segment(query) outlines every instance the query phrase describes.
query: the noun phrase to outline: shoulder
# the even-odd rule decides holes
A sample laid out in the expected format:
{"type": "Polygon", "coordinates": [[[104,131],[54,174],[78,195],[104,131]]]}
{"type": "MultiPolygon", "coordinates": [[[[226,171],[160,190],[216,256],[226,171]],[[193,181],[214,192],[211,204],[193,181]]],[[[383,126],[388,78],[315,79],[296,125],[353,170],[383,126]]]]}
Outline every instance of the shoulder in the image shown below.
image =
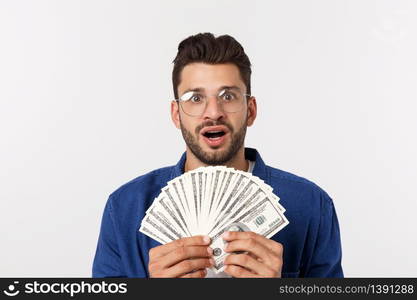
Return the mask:
{"type": "Polygon", "coordinates": [[[299,188],[313,190],[323,191],[318,185],[308,179],[280,169],[269,166],[267,166],[268,169],[272,180],[283,182],[296,186],[299,188]]]}
{"type": "Polygon", "coordinates": [[[270,176],[270,183],[274,190],[280,198],[284,198],[285,202],[290,202],[299,207],[303,207],[308,206],[317,208],[325,206],[333,206],[333,202],[330,196],[319,185],[308,179],[280,169],[269,166],[267,166],[270,176]]]}
{"type": "Polygon", "coordinates": [[[171,178],[174,166],[169,166],[150,171],[133,179],[122,185],[109,195],[109,205],[115,209],[122,207],[132,209],[138,206],[145,207],[149,205],[161,190],[171,178]]]}
{"type": "Polygon", "coordinates": [[[144,185],[148,185],[160,180],[166,177],[167,179],[171,175],[173,166],[165,167],[153,170],[145,174],[139,176],[133,179],[122,185],[114,191],[111,195],[113,197],[118,197],[122,194],[127,193],[138,188],[138,187],[142,188],[144,185]]]}

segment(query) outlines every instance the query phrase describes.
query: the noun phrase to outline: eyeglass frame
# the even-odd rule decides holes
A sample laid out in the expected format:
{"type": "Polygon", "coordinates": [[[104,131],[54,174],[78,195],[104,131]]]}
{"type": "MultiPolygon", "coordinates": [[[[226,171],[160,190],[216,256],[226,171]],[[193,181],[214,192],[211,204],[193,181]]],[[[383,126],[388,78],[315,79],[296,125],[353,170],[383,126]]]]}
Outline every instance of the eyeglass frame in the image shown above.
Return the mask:
{"type": "MultiPolygon", "coordinates": [[[[206,98],[208,98],[211,96],[216,96],[216,100],[218,104],[219,101],[219,97],[218,99],[220,93],[226,90],[237,89],[246,99],[247,100],[253,97],[253,95],[248,94],[241,92],[239,88],[233,87],[224,87],[220,89],[217,95],[211,94],[212,95],[207,95],[206,98]]],[[[202,112],[200,115],[193,115],[186,112],[182,106],[181,103],[182,102],[191,101],[189,100],[185,100],[185,101],[178,98],[173,100],[176,101],[181,108],[184,113],[189,116],[194,117],[201,117],[204,113],[204,112],[207,108],[208,101],[206,101],[204,110],[202,112]]],[[[182,96],[189,92],[197,92],[201,89],[195,89],[193,90],[189,90],[185,92],[182,96]]],[[[234,113],[242,111],[240,110],[233,112],[229,112],[225,111],[225,112],[230,113],[234,113]]]]}

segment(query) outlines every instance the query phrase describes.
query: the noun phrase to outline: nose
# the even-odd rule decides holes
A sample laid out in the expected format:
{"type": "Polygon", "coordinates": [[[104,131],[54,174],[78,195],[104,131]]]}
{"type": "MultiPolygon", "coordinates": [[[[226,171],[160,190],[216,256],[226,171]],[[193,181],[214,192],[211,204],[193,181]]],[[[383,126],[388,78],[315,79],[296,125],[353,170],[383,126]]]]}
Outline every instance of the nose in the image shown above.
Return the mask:
{"type": "Polygon", "coordinates": [[[212,96],[207,98],[206,107],[204,112],[202,116],[203,119],[208,119],[217,120],[225,116],[225,114],[222,106],[218,101],[216,96],[212,96]]]}

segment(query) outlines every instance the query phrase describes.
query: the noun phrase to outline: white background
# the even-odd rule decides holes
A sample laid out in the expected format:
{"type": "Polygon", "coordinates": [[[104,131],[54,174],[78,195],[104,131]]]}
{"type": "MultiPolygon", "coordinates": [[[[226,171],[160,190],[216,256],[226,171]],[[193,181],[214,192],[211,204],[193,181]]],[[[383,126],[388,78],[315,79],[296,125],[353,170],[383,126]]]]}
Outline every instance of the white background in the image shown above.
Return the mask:
{"type": "Polygon", "coordinates": [[[172,61],[180,41],[191,34],[208,31],[217,34],[230,34],[242,43],[253,65],[252,93],[257,96],[259,113],[255,125],[248,130],[246,146],[256,147],[269,165],[289,171],[314,181],[332,196],[337,209],[342,235],[344,272],[349,277],[417,276],[417,203],[417,2],[413,1],[212,1],[0,1],[0,276],[90,276],[103,208],[109,194],[125,182],[151,170],[176,163],[185,148],[181,134],[170,121],[169,102],[173,96],[171,84],[172,61]]]}

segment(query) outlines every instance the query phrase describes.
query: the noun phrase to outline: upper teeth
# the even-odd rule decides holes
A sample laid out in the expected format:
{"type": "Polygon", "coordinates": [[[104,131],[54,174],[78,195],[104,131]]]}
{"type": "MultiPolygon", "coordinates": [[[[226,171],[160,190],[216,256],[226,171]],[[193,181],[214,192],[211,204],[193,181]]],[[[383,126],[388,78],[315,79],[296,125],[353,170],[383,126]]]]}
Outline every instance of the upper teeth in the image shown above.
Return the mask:
{"type": "Polygon", "coordinates": [[[222,131],[208,131],[208,133],[220,133],[222,131]]]}

